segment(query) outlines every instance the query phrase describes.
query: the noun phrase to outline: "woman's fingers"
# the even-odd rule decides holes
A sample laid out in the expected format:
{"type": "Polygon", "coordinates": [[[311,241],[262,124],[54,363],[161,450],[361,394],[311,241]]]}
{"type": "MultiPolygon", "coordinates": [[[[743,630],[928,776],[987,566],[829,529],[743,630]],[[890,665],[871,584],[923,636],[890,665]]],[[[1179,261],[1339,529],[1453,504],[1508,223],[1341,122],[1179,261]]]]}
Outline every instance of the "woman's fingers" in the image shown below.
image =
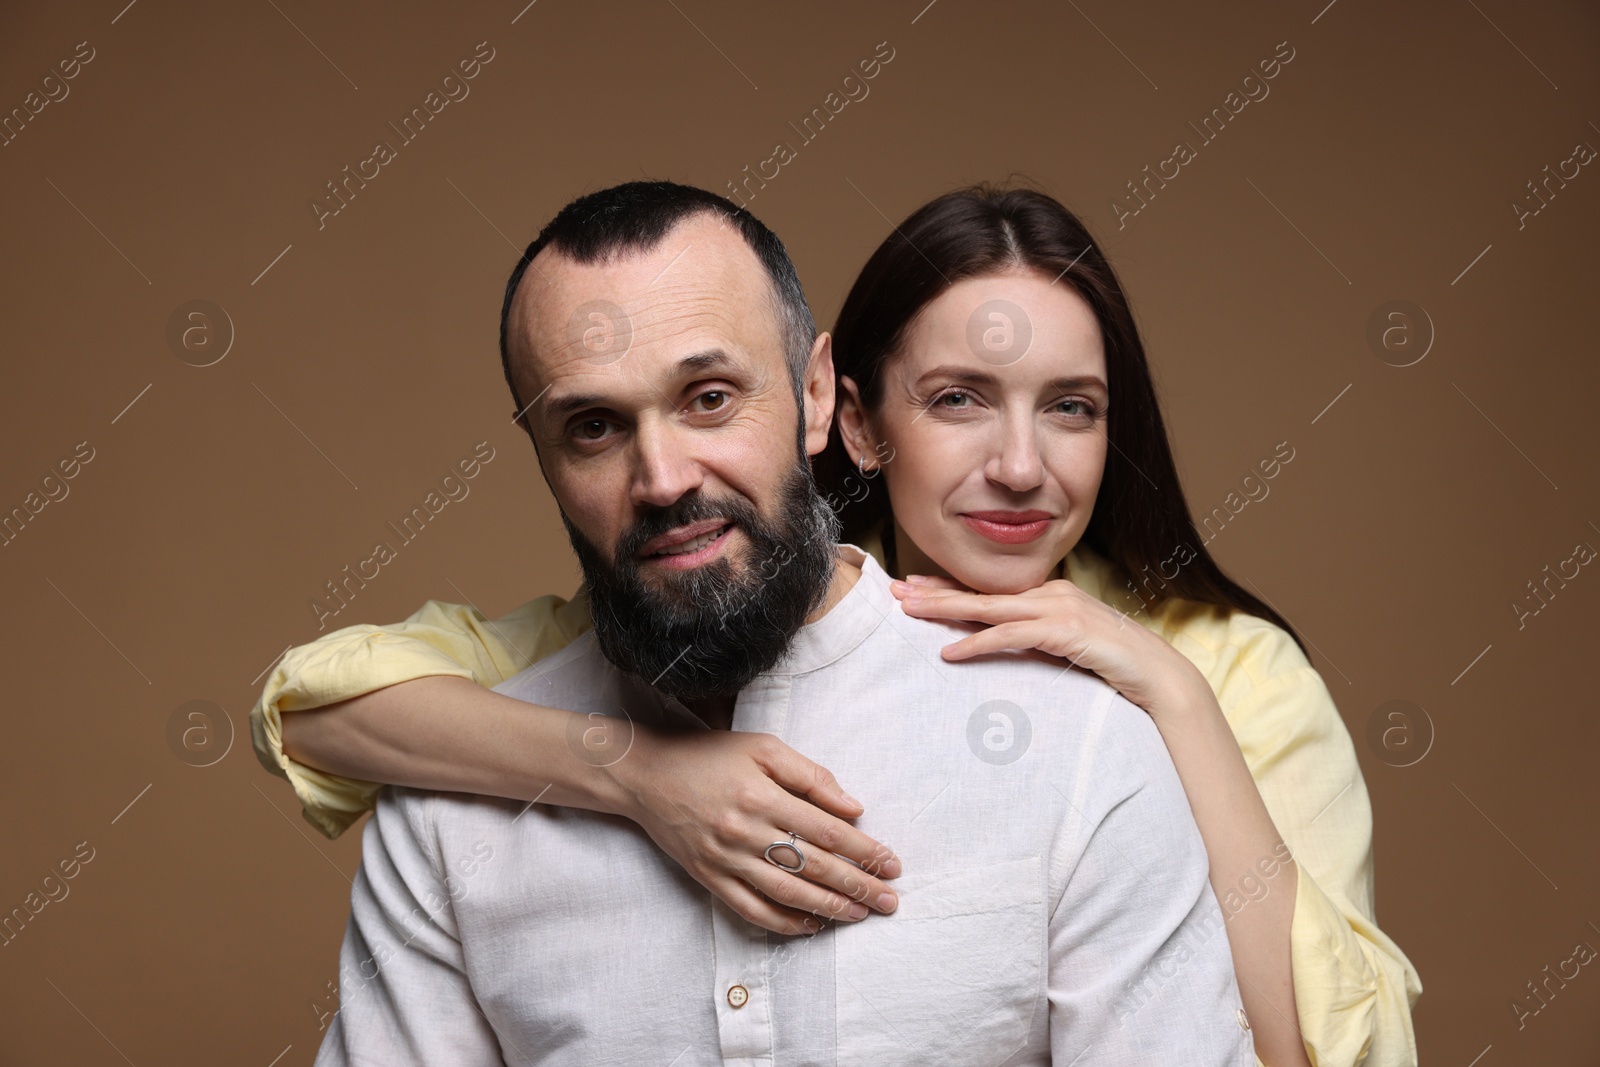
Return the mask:
{"type": "Polygon", "coordinates": [[[992,624],[1038,618],[1041,613],[1039,604],[1030,599],[1012,595],[993,595],[939,590],[926,593],[914,592],[901,600],[902,611],[914,617],[977,622],[992,624]]]}
{"type": "MultiPolygon", "coordinates": [[[[758,848],[754,853],[755,858],[731,874],[719,869],[715,876],[696,879],[748,921],[780,934],[817,933],[823,921],[857,922],[871,914],[863,903],[811,879],[821,879],[830,884],[863,886],[865,877],[859,870],[801,838],[794,843],[807,857],[803,873],[790,873],[769,862],[758,848]],[[849,871],[854,871],[857,879],[853,883],[849,871]]],[[[787,834],[779,834],[774,840],[788,841],[787,834]]]]}
{"type": "MultiPolygon", "coordinates": [[[[760,739],[755,756],[774,782],[785,789],[777,810],[765,813],[773,825],[787,828],[806,840],[807,867],[793,878],[821,884],[879,911],[891,911],[897,904],[897,896],[880,880],[901,874],[900,862],[892,850],[837,816],[854,817],[865,809],[859,802],[845,794],[830,771],[800,754],[774,736],[760,739]]],[[[787,893],[800,891],[780,879],[776,884],[787,893]]],[[[808,892],[804,898],[815,906],[820,897],[808,892]]],[[[768,864],[774,872],[783,873],[778,867],[768,864]]]]}
{"type": "MultiPolygon", "coordinates": [[[[761,856],[758,868],[747,875],[749,882],[777,906],[831,920],[853,922],[866,918],[870,912],[869,906],[850,894],[846,887],[853,887],[857,894],[871,892],[866,883],[875,881],[855,868],[802,838],[794,844],[805,853],[807,863],[802,872],[794,873],[781,869],[761,856]]],[[[786,850],[778,855],[787,861],[793,857],[786,850]]],[[[787,833],[776,839],[788,841],[787,833]]]]}
{"type": "Polygon", "coordinates": [[[925,589],[940,589],[958,591],[970,591],[969,587],[965,586],[951,578],[943,576],[925,575],[907,575],[905,581],[908,585],[925,589]]]}
{"type": "Polygon", "coordinates": [[[774,932],[799,933],[807,913],[855,922],[872,910],[893,911],[898,899],[881,879],[899,876],[901,866],[891,850],[844,820],[862,814],[862,804],[847,796],[829,771],[798,753],[775,736],[757,732],[711,731],[657,736],[646,731],[637,740],[638,766],[628,785],[634,800],[628,813],[668,855],[680,863],[697,881],[748,920],[774,932]],[[766,860],[765,849],[774,842],[786,841],[792,830],[808,861],[803,871],[791,873],[766,860]]]}
{"type": "Polygon", "coordinates": [[[842,818],[856,818],[865,810],[860,802],[844,791],[830,771],[804,756],[774,736],[758,747],[755,753],[756,759],[773,781],[792,793],[805,797],[817,806],[842,818]]]}
{"type": "Polygon", "coordinates": [[[774,736],[757,757],[774,782],[790,792],[810,801],[814,809],[801,805],[789,812],[773,812],[775,825],[786,825],[811,840],[824,844],[827,850],[849,859],[873,875],[888,878],[898,877],[901,872],[900,862],[890,849],[842,820],[856,817],[863,813],[865,807],[841,788],[832,772],[797,752],[774,736]]]}
{"type": "Polygon", "coordinates": [[[786,935],[811,934],[821,931],[822,919],[804,912],[778,906],[762,893],[737,877],[724,876],[710,881],[702,880],[702,884],[744,919],[767,930],[786,935]]]}
{"type": "Polygon", "coordinates": [[[944,647],[941,654],[948,661],[957,661],[1009,649],[1032,649],[1042,647],[1044,636],[1036,625],[1028,622],[1014,622],[992,626],[944,647]]]}
{"type": "Polygon", "coordinates": [[[776,783],[795,796],[780,810],[769,813],[774,825],[785,826],[827,851],[851,861],[863,871],[879,892],[888,891],[877,878],[894,878],[901,873],[900,861],[889,848],[842,819],[860,815],[864,809],[860,802],[844,793],[831,772],[795,751],[773,736],[758,754],[759,761],[776,783]]]}
{"type": "MultiPolygon", "coordinates": [[[[781,814],[776,822],[799,835],[807,860],[806,868],[796,876],[829,888],[876,911],[887,913],[898,907],[898,894],[881,879],[896,877],[900,872],[900,862],[889,849],[855,828],[796,800],[796,809],[781,814]]],[[[783,839],[781,832],[775,840],[783,839]]]]}

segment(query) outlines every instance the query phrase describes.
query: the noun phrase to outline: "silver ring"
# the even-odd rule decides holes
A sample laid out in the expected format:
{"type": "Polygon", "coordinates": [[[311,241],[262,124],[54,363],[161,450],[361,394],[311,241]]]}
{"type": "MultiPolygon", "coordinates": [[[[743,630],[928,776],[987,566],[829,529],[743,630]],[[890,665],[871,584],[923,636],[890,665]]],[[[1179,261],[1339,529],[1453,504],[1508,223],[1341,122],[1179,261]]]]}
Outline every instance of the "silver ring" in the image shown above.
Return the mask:
{"type": "Polygon", "coordinates": [[[764,854],[766,859],[783,870],[790,873],[798,873],[806,867],[806,856],[795,843],[797,835],[791,830],[788,841],[777,841],[767,847],[764,854]],[[773,850],[782,848],[793,852],[798,861],[797,865],[788,865],[773,857],[773,850]]]}

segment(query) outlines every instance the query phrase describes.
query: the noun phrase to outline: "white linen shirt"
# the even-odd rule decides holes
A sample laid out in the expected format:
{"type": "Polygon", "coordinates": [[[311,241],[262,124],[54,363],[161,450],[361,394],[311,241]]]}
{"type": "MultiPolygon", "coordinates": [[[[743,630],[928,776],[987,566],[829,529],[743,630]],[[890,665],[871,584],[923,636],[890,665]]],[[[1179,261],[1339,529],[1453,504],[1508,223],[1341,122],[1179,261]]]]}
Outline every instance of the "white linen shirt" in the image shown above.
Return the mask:
{"type": "MultiPolygon", "coordinates": [[[[738,694],[731,728],[771,733],[836,773],[866,805],[858,826],[902,857],[898,910],[796,936],[773,935],[737,917],[624,817],[488,797],[386,787],[368,824],[341,957],[341,1005],[315,1061],[322,1067],[347,1064],[800,1065],[1253,1065],[1255,1061],[1203,845],[1164,742],[1146,714],[1093,675],[1035,654],[1007,653],[951,665],[939,651],[968,630],[903,615],[877,562],[853,546],[840,545],[839,559],[862,569],[860,580],[824,617],[801,628],[781,663],[738,694]]],[[[494,688],[530,702],[661,725],[704,725],[680,704],[609,664],[590,633],[494,688]]]]}

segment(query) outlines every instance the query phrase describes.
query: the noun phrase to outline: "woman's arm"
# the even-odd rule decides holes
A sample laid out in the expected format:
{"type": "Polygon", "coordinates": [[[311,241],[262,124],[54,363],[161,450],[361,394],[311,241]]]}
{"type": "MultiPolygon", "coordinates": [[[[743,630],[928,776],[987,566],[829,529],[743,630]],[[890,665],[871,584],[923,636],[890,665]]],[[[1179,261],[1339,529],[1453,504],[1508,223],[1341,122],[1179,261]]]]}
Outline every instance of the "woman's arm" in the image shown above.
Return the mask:
{"type": "MultiPolygon", "coordinates": [[[[528,602],[499,620],[490,620],[468,606],[429,601],[405,621],[388,626],[354,625],[289,650],[270,672],[250,717],[254,747],[264,767],[289,781],[301,802],[306,819],[328,837],[336,837],[372,807],[382,779],[351,767],[352,775],[332,773],[341,741],[327,728],[285,751],[285,721],[296,736],[302,723],[294,722],[294,714],[337,703],[423,676],[453,676],[489,687],[564,646],[587,627],[586,604],[548,595],[528,602]]],[[[342,720],[332,716],[327,726],[338,727],[342,720]]]]}
{"type": "Polygon", "coordinates": [[[468,608],[431,602],[409,620],[392,628],[354,627],[293,651],[273,674],[252,717],[259,755],[295,783],[311,818],[315,812],[338,832],[369,806],[380,782],[430,789],[483,793],[623,815],[636,822],[695,878],[751,922],[779,932],[799,933],[811,915],[850,920],[866,915],[860,900],[881,911],[893,910],[895,896],[879,878],[897,876],[898,864],[887,850],[843,820],[861,815],[861,806],[843,792],[831,774],[768,734],[706,730],[680,736],[635,728],[627,739],[615,735],[628,724],[525,703],[484,688],[567,643],[577,628],[557,598],[541,598],[493,624],[468,608]],[[762,847],[782,836],[780,825],[855,863],[812,864],[800,879],[764,861],[762,847]]]}
{"type": "Polygon", "coordinates": [[[1292,969],[1291,938],[1298,876],[1297,864],[1267,809],[1210,683],[1187,659],[1188,670],[1178,672],[1147,709],[1168,747],[1210,856],[1212,886],[1224,914],[1242,996],[1251,1025],[1258,1058],[1270,1067],[1312,1067],[1304,1046],[1292,969]],[[1271,888],[1254,899],[1239,896],[1245,887],[1265,884],[1271,888]],[[1271,882],[1263,882],[1262,873],[1271,869],[1271,882]]]}
{"type": "Polygon", "coordinates": [[[880,845],[842,820],[861,815],[862,805],[847,796],[830,773],[770,735],[743,731],[657,732],[623,720],[588,716],[510,698],[458,677],[422,677],[316,710],[296,712],[284,721],[286,748],[326,772],[364,776],[415,788],[479,793],[622,815],[638,823],[698,880],[750,920],[778,932],[799,933],[808,914],[849,920],[852,902],[876,897],[891,890],[875,877],[841,864],[819,868],[820,885],[793,878],[762,859],[762,847],[789,829],[865,866],[885,859],[880,845]],[[746,881],[767,895],[751,893],[746,881]]]}
{"type": "MultiPolygon", "coordinates": [[[[1206,669],[1264,802],[1295,857],[1298,876],[1291,931],[1291,954],[1302,1038],[1319,1067],[1416,1067],[1417,1053],[1411,1010],[1421,993],[1421,982],[1408,958],[1374,921],[1371,807],[1353,743],[1324,681],[1286,632],[1258,618],[1236,613],[1215,646],[1186,648],[1198,661],[1235,661],[1234,669],[1206,669]]],[[[1225,908],[1254,908],[1250,891],[1278,893],[1272,878],[1265,887],[1239,885],[1225,908]]],[[[1194,628],[1197,638],[1212,636],[1194,628]]]]}
{"type": "Polygon", "coordinates": [[[329,774],[422,789],[476,793],[624,815],[624,796],[618,781],[603,767],[577,759],[541,759],[541,753],[567,753],[568,729],[585,730],[585,717],[568,711],[534,705],[499,694],[466,677],[423,676],[320,707],[297,711],[282,718],[283,750],[291,759],[329,774]]]}

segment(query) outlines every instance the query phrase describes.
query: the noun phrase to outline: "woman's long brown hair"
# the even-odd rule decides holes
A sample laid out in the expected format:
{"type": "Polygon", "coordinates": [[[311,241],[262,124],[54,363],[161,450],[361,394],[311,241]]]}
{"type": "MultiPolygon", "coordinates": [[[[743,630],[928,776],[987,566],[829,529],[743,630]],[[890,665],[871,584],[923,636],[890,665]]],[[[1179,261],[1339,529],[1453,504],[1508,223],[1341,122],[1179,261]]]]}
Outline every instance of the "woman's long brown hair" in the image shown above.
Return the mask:
{"type": "MultiPolygon", "coordinates": [[[[1152,607],[1174,597],[1263,617],[1286,630],[1305,653],[1302,638],[1278,612],[1226,576],[1211,556],[1195,526],[1179,480],[1144,351],[1129,304],[1114,271],[1079,219],[1058,201],[1039,191],[978,185],[942,195],[914,212],[879,246],[862,269],[843,304],[832,335],[836,374],[853,379],[869,412],[882,400],[884,364],[896,353],[914,316],[948,287],[961,279],[1029,268],[1070,286],[1093,309],[1103,337],[1110,402],[1107,414],[1108,453],[1101,485],[1082,541],[1121,568],[1123,579],[1142,582],[1141,600],[1152,607]]],[[[856,540],[890,515],[886,491],[865,482],[843,444],[836,422],[828,446],[814,463],[819,488],[839,505],[845,541],[856,540]]],[[[892,524],[885,524],[886,550],[892,543],[892,524]]]]}

